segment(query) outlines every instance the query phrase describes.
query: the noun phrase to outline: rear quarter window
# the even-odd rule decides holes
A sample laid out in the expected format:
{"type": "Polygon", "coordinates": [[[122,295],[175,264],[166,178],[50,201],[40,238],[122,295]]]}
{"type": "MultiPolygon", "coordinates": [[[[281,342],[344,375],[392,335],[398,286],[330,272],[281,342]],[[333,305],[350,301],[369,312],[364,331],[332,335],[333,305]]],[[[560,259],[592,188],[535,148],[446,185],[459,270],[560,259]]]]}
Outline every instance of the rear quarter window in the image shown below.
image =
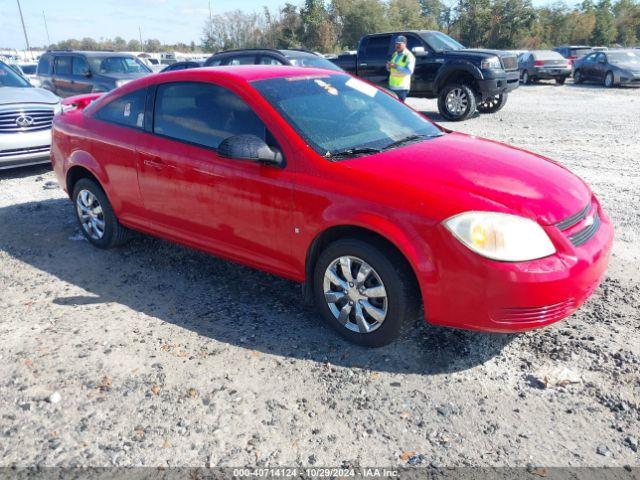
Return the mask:
{"type": "Polygon", "coordinates": [[[147,89],[145,88],[124,95],[112,101],[98,109],[93,115],[94,118],[119,125],[129,127],[142,129],[144,126],[144,115],[147,89]]]}

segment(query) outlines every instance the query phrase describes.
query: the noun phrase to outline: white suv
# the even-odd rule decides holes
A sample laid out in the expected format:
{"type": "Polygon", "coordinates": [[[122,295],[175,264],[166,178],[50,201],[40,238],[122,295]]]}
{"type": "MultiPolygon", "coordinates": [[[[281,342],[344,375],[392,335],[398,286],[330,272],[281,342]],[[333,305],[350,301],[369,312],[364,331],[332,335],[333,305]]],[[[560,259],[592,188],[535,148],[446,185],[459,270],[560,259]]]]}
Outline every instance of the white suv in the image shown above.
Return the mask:
{"type": "Polygon", "coordinates": [[[5,64],[0,61],[0,170],[9,168],[50,162],[51,128],[54,114],[61,110],[60,98],[51,92],[40,88],[35,88],[26,80],[5,64]]]}

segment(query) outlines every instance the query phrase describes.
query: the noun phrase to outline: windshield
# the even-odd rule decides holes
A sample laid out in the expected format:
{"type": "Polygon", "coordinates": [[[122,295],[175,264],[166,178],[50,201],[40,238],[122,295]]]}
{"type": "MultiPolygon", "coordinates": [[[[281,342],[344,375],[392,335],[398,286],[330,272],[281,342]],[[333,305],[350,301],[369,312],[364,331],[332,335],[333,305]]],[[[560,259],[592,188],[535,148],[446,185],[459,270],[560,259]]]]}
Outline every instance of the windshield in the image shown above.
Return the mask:
{"type": "Polygon", "coordinates": [[[291,56],[287,55],[287,59],[295,66],[306,67],[310,67],[323,68],[336,71],[344,71],[332,62],[322,57],[311,55],[298,56],[292,55],[291,56]]]}
{"type": "Polygon", "coordinates": [[[461,50],[466,48],[463,45],[456,41],[452,38],[445,34],[440,32],[424,32],[420,34],[421,36],[431,48],[437,52],[440,52],[450,50],[461,50]]]}
{"type": "Polygon", "coordinates": [[[31,87],[30,83],[7,65],[0,61],[0,87],[17,87],[24,88],[31,87]]]}
{"type": "Polygon", "coordinates": [[[432,137],[442,134],[441,130],[418,113],[371,85],[355,78],[345,75],[328,75],[324,76],[276,78],[255,81],[251,83],[309,144],[316,152],[328,158],[339,152],[351,149],[371,149],[370,153],[412,136],[432,137]]]}
{"type": "Polygon", "coordinates": [[[613,51],[606,52],[610,63],[623,63],[640,64],[640,49],[638,52],[632,51],[628,51],[612,52],[613,51]]]}
{"type": "Polygon", "coordinates": [[[91,66],[92,71],[101,74],[124,73],[148,73],[152,71],[139,60],[133,57],[115,56],[113,57],[89,57],[88,60],[91,66]]]}

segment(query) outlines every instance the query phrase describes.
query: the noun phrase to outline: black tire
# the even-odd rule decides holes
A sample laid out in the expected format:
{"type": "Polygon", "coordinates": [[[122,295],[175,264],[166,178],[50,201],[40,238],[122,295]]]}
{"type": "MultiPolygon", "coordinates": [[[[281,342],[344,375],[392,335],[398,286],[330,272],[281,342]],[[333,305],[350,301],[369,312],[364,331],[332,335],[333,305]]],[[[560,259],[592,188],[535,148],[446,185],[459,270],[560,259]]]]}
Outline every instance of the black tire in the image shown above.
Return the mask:
{"type": "Polygon", "coordinates": [[[566,77],[556,77],[555,80],[556,84],[560,85],[564,85],[566,80],[566,77]]]}
{"type": "Polygon", "coordinates": [[[584,80],[582,72],[579,70],[575,70],[573,75],[574,83],[576,84],[580,84],[584,82],[584,80]]]}
{"type": "Polygon", "coordinates": [[[502,109],[506,103],[508,98],[507,92],[491,97],[480,103],[478,103],[477,108],[480,113],[495,113],[502,109]]]}
{"type": "MultiPolygon", "coordinates": [[[[313,277],[313,293],[316,305],[326,322],[348,341],[362,346],[379,347],[388,344],[397,338],[414,323],[418,316],[420,304],[420,294],[413,275],[404,259],[395,251],[382,244],[371,243],[355,239],[344,239],[333,242],[323,250],[316,262],[313,277]],[[386,292],[386,316],[377,329],[367,333],[357,332],[348,328],[336,318],[325,298],[324,287],[325,272],[338,258],[346,256],[355,257],[367,263],[374,271],[381,281],[386,292]]],[[[331,302],[339,309],[344,308],[337,302],[331,302]]],[[[349,298],[344,296],[344,302],[348,303],[349,298]]],[[[357,271],[353,271],[354,278],[357,278],[357,271]]],[[[348,315],[356,315],[354,311],[348,315]]]]}
{"type": "Polygon", "coordinates": [[[528,85],[531,84],[531,78],[527,70],[524,70],[522,74],[522,82],[524,85],[528,85]]]}
{"type": "Polygon", "coordinates": [[[75,185],[73,190],[72,199],[74,203],[74,208],[80,229],[86,239],[95,246],[102,249],[109,249],[121,245],[127,241],[131,232],[120,224],[106,195],[102,188],[93,180],[86,178],[81,178],[75,185]],[[104,223],[104,233],[100,238],[96,238],[90,234],[85,228],[79,214],[78,203],[78,197],[82,191],[88,191],[94,196],[102,210],[102,220],[104,223]]]}
{"type": "Polygon", "coordinates": [[[612,71],[607,71],[603,80],[603,85],[607,88],[613,88],[615,85],[615,78],[612,71]]]}
{"type": "Polygon", "coordinates": [[[441,115],[446,119],[452,121],[462,121],[468,118],[476,112],[477,108],[476,96],[471,87],[465,84],[456,83],[452,83],[444,86],[440,92],[438,98],[438,109],[441,115]],[[459,112],[455,112],[450,110],[447,105],[447,99],[448,95],[457,90],[466,103],[466,107],[459,112]]]}

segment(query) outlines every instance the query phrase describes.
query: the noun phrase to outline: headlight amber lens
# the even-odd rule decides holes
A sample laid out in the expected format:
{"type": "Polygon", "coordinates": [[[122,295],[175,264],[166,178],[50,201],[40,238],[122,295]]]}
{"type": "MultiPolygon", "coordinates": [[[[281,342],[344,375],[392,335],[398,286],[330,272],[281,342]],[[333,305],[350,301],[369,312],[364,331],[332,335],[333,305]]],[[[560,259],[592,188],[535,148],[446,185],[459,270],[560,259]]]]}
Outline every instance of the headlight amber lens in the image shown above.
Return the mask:
{"type": "Polygon", "coordinates": [[[515,215],[493,212],[466,212],[450,218],[443,223],[456,238],[473,251],[488,258],[501,261],[526,261],[549,256],[556,252],[555,247],[542,227],[535,221],[515,215]]]}

